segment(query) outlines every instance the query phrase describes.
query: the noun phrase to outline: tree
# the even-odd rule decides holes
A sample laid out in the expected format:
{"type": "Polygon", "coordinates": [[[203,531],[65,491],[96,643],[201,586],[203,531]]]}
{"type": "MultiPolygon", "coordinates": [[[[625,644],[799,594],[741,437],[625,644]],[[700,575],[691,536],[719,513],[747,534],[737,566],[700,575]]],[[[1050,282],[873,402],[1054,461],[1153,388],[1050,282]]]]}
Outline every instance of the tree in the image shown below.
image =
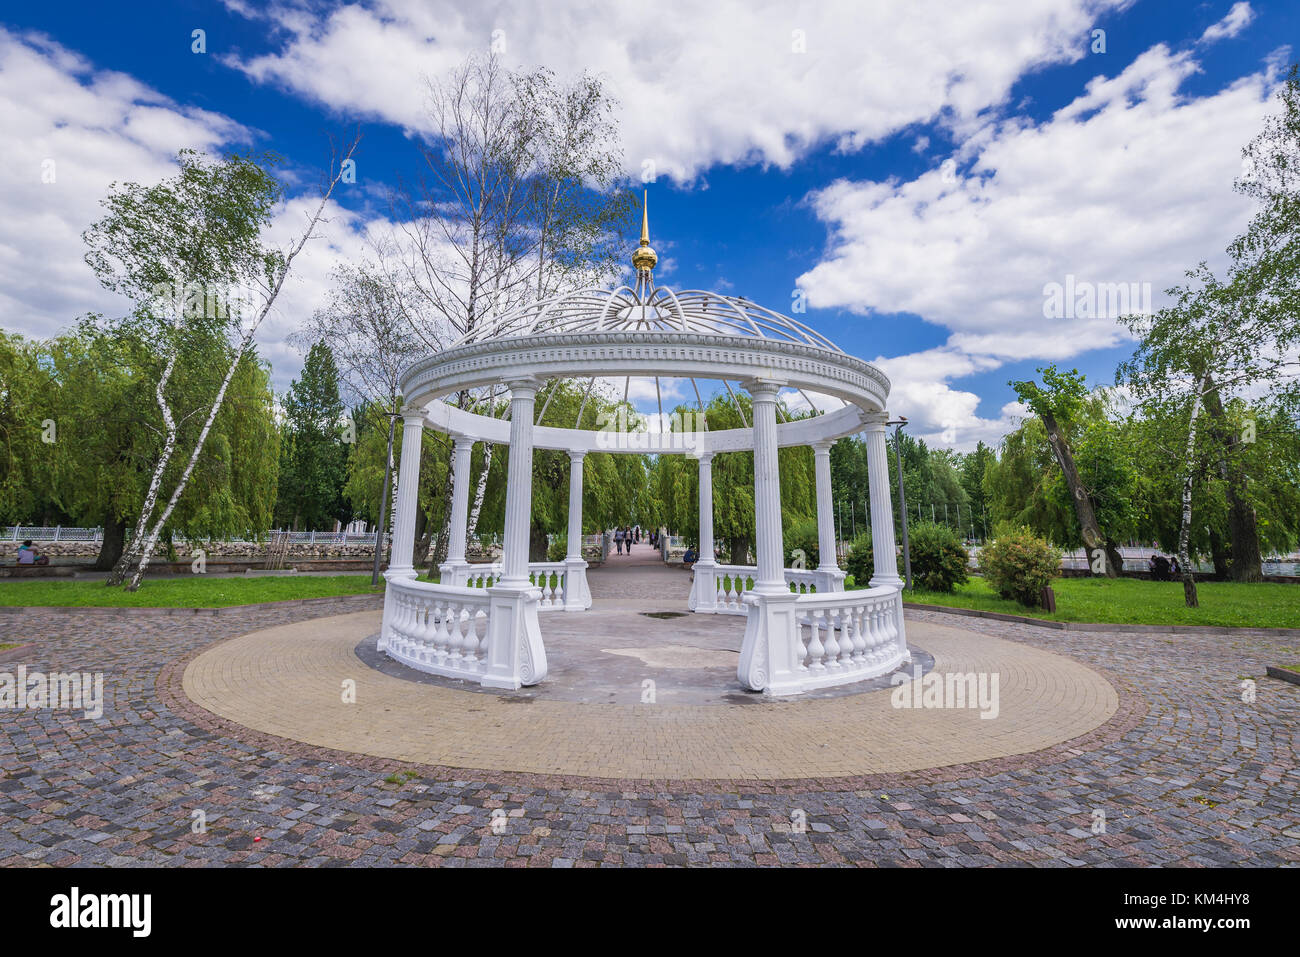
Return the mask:
{"type": "Polygon", "coordinates": [[[229,154],[214,162],[198,151],[183,150],[177,155],[178,175],[154,186],[114,183],[102,203],[108,214],[85,230],[86,260],[104,287],[126,296],[136,304],[132,314],[117,324],[150,345],[162,362],[153,384],[154,397],[161,418],[162,441],[136,521],[135,533],[107,582],[120,585],[129,565],[158,539],[147,531],[157,506],[163,478],[176,451],[180,427],[203,408],[204,401],[174,388],[172,379],[188,338],[220,334],[230,324],[240,285],[254,282],[274,267],[273,256],[260,244],[260,235],[284,193],[270,172],[277,157],[229,154]]]}
{"type": "Polygon", "coordinates": [[[1113,536],[1104,535],[1097,518],[1091,494],[1079,474],[1066,432],[1067,427],[1074,422],[1087,394],[1083,378],[1076,369],[1066,373],[1059,372],[1054,365],[1037,369],[1043,380],[1043,387],[1032,381],[1010,382],[1017,395],[1042,421],[1047,431],[1048,439],[1068,490],[1079,525],[1081,537],[1094,574],[1100,573],[1110,578],[1117,577],[1122,569],[1122,559],[1113,536]]]}
{"type": "Polygon", "coordinates": [[[284,401],[285,416],[280,474],[280,496],[277,506],[278,522],[297,528],[327,528],[334,520],[345,521],[349,515],[343,504],[343,491],[347,475],[347,449],[344,439],[344,405],[340,396],[338,371],[330,349],[321,341],[311,347],[299,377],[291,385],[284,401]]]}

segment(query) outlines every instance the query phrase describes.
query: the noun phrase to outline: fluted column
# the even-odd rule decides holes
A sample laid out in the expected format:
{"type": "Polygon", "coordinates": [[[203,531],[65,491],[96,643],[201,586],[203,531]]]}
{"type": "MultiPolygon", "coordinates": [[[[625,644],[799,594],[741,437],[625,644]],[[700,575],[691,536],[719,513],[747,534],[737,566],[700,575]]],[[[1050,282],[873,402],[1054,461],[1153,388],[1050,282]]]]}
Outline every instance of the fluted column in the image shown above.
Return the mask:
{"type": "Polygon", "coordinates": [[[818,571],[837,571],[835,532],[831,480],[830,453],[832,441],[814,443],[813,448],[814,452],[819,558],[818,571]]]}
{"type": "Polygon", "coordinates": [[[715,552],[713,522],[713,496],[711,468],[714,453],[709,450],[699,453],[698,464],[698,488],[699,563],[713,564],[715,560],[715,552]]]}
{"type": "Polygon", "coordinates": [[[424,417],[422,411],[407,411],[404,415],[403,435],[398,477],[397,503],[389,573],[414,578],[413,558],[419,479],[421,448],[424,417]]]}
{"type": "Polygon", "coordinates": [[[871,587],[891,585],[901,588],[904,583],[898,574],[886,434],[886,428],[883,420],[868,425],[865,430],[868,465],[873,555],[873,575],[869,583],[871,587]]]}
{"type": "Polygon", "coordinates": [[[780,486],[777,438],[776,405],[780,384],[769,380],[752,380],[746,384],[753,400],[753,430],[757,572],[754,591],[760,593],[788,592],[784,571],[783,553],[784,549],[780,497],[780,486]]]}
{"type": "Polygon", "coordinates": [[[570,451],[570,475],[567,544],[566,560],[582,559],[582,520],[584,467],[585,451],[570,451]]]}
{"type": "Polygon", "coordinates": [[[519,586],[528,584],[528,569],[531,510],[534,402],[539,383],[534,378],[508,380],[507,385],[511,393],[511,418],[501,584],[519,586]]]}
{"type": "Polygon", "coordinates": [[[449,526],[449,538],[446,559],[447,563],[464,563],[466,558],[468,506],[468,497],[471,461],[474,439],[468,436],[456,436],[452,456],[452,471],[453,495],[451,516],[449,526]]]}

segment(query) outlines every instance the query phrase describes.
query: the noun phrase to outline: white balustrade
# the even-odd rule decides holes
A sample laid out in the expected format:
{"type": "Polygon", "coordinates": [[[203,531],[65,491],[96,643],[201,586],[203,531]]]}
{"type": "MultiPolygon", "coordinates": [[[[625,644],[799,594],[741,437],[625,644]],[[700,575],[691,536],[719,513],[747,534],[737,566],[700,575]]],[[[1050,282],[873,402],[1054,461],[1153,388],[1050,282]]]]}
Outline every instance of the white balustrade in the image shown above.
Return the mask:
{"type": "Polygon", "coordinates": [[[911,657],[906,643],[901,590],[891,584],[868,589],[795,595],[746,594],[748,621],[738,674],[745,686],[780,696],[865,680],[891,672],[911,657]]]}
{"type": "MultiPolygon", "coordinates": [[[[541,590],[538,611],[565,611],[566,590],[570,583],[569,569],[565,561],[553,562],[529,562],[529,583],[541,590]]],[[[441,584],[457,587],[484,589],[496,584],[502,576],[502,567],[501,563],[479,564],[449,564],[442,567],[441,584]]],[[[590,607],[590,595],[585,593],[584,607],[590,607]]],[[[582,582],[574,581],[574,586],[581,587],[582,582]]]]}
{"type": "MultiPolygon", "coordinates": [[[[696,578],[688,605],[693,611],[726,614],[746,615],[748,610],[742,594],[752,587],[757,575],[757,566],[715,564],[694,566],[693,572],[696,578]]],[[[843,576],[815,569],[803,569],[785,568],[785,579],[792,592],[799,595],[839,593],[843,590],[843,576]]]]}
{"type": "Polygon", "coordinates": [[[486,590],[420,582],[413,579],[390,578],[387,583],[382,642],[388,655],[403,664],[420,671],[449,677],[481,680],[487,669],[490,599],[486,590]]]}

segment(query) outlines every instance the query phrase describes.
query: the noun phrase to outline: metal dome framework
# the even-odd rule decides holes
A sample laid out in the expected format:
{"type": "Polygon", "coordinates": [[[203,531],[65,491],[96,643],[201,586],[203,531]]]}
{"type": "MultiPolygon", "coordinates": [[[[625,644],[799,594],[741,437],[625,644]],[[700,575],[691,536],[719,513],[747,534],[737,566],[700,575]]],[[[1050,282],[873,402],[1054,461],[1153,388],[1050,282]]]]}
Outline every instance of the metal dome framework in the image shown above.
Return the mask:
{"type": "Polygon", "coordinates": [[[894,555],[893,515],[885,438],[889,381],[880,371],[799,322],[748,300],[694,289],[678,293],[654,284],[646,214],[640,244],[633,257],[638,276],[634,287],[583,290],[554,297],[476,327],[447,349],[411,364],[400,380],[406,404],[394,540],[380,645],[389,655],[414,668],[508,689],[538,683],[546,674],[545,649],[538,623],[538,610],[582,611],[592,604],[581,550],[583,462],[587,453],[690,454],[699,461],[700,549],[688,606],[694,611],[743,613],[749,615],[738,675],[744,686],[778,695],[867,679],[890,671],[909,657],[902,620],[901,581],[892,560],[877,566],[868,590],[843,592],[844,576],[836,564],[829,459],[833,441],[856,433],[866,434],[872,519],[877,555],[894,555]],[[566,379],[595,380],[654,376],[662,410],[659,378],[692,379],[701,411],[698,380],[721,381],[740,410],[731,381],[751,394],[752,421],[732,429],[636,433],[543,426],[535,401],[548,382],[566,379]],[[412,564],[421,436],[426,426],[453,436],[451,537],[439,584],[417,582],[412,564]],[[714,559],[711,464],[714,454],[741,451],[754,453],[757,566],[723,566],[714,559]],[[510,446],[502,561],[487,572],[465,560],[471,449],[477,440],[510,446]],[[784,567],[777,449],[797,444],[814,447],[821,564],[814,570],[784,567]],[[570,454],[568,554],[563,563],[528,562],[533,448],[557,449],[570,454]],[[779,423],[780,392],[790,389],[835,397],[841,408],[779,423]],[[464,391],[505,387],[509,396],[508,421],[445,400],[464,391]],[[736,581],[754,583],[742,596],[736,581]]]}

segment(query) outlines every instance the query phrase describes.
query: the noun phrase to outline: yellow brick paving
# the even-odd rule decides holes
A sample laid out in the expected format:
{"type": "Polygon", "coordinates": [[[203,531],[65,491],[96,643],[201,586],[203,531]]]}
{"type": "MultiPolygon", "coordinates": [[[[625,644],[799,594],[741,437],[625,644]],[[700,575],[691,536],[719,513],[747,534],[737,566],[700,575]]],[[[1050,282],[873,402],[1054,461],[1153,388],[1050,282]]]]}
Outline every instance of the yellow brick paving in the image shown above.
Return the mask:
{"type": "Polygon", "coordinates": [[[1120,706],[1116,690],[1098,673],[1069,657],[972,631],[925,622],[908,622],[909,643],[934,655],[936,673],[998,673],[1001,711],[996,719],[982,719],[978,709],[895,709],[888,689],[828,699],[768,699],[737,705],[593,704],[535,698],[531,702],[407,681],[372,670],[355,656],[356,644],[379,629],[379,611],[368,611],[277,626],[225,641],[202,653],[186,667],[182,688],[196,704],[222,717],[255,730],[321,747],[424,764],[483,770],[599,777],[697,780],[823,778],[919,770],[1027,754],[1078,737],[1104,724],[1120,706]],[[355,681],[356,704],[342,701],[346,680],[355,681]]]}

